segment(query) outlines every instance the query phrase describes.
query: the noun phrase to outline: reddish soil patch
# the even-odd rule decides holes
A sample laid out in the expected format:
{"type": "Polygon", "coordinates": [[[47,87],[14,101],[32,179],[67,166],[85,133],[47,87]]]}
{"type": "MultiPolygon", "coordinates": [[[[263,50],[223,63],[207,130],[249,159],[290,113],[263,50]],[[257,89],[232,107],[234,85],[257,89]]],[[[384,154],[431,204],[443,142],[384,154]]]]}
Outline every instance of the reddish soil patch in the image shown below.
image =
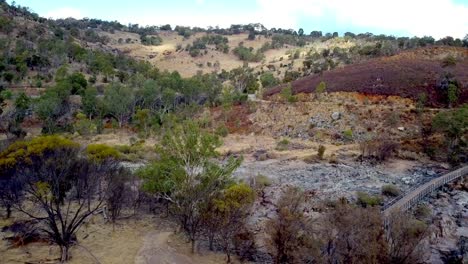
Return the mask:
{"type": "Polygon", "coordinates": [[[248,116],[252,113],[252,109],[250,108],[248,104],[243,104],[239,105],[234,105],[231,109],[227,111],[221,107],[212,108],[212,113],[216,121],[220,122],[224,122],[230,133],[241,133],[239,134],[248,133],[252,130],[251,129],[252,123],[248,116]]]}
{"type": "MultiPolygon", "coordinates": [[[[461,103],[468,102],[468,49],[464,48],[444,47],[432,47],[403,52],[397,55],[373,59],[360,63],[345,66],[345,67],[325,72],[320,75],[308,76],[297,80],[291,83],[295,93],[310,93],[314,92],[316,86],[322,81],[326,82],[328,92],[335,92],[339,91],[352,92],[359,92],[364,94],[391,95],[397,95],[403,97],[416,99],[422,93],[426,93],[429,97],[428,103],[433,106],[441,106],[443,99],[438,96],[437,90],[441,80],[446,73],[451,73],[456,79],[460,83],[461,89],[459,97],[461,103]],[[450,54],[453,53],[458,53],[458,59],[456,65],[447,67],[442,67],[442,61],[445,54],[450,54]]],[[[286,85],[281,85],[266,92],[265,96],[270,96],[279,92],[286,85]]]]}

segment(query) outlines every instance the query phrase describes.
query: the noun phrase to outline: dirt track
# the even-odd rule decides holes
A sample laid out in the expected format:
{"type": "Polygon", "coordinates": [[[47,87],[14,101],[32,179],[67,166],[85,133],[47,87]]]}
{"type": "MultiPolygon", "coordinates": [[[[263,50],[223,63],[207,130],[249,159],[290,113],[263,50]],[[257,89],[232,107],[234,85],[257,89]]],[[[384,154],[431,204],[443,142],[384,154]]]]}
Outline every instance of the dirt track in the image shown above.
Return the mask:
{"type": "Polygon", "coordinates": [[[172,263],[185,264],[189,264],[194,263],[190,258],[184,255],[175,252],[175,249],[168,245],[169,236],[173,233],[171,232],[150,231],[145,237],[144,240],[143,245],[140,249],[135,257],[135,264],[166,264],[172,263]]]}

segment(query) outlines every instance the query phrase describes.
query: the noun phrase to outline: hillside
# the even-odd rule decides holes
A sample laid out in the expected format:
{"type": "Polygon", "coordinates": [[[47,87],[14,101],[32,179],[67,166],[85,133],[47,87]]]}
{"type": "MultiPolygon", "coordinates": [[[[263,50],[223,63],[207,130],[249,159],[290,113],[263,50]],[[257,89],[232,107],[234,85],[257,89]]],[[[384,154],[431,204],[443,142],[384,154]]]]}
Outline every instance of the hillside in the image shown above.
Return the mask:
{"type": "MultiPolygon", "coordinates": [[[[431,47],[406,51],[390,57],[377,58],[336,69],[317,75],[305,77],[292,82],[291,85],[295,93],[312,93],[320,82],[326,82],[328,92],[344,91],[349,92],[358,92],[367,94],[394,95],[416,99],[422,93],[426,93],[431,104],[440,106],[443,102],[440,92],[444,78],[448,75],[459,83],[459,104],[468,101],[468,49],[451,47],[431,47]],[[451,55],[455,60],[454,65],[445,66],[444,62],[451,55]]],[[[288,85],[284,84],[267,91],[264,95],[269,96],[279,92],[283,88],[288,85]]]]}
{"type": "MultiPolygon", "coordinates": [[[[468,172],[468,51],[468,35],[463,39],[382,35],[311,31],[275,28],[267,29],[260,23],[206,28],[167,25],[142,26],[90,18],[45,19],[24,7],[0,1],[0,263],[196,264],[241,263],[372,263],[391,264],[436,263],[461,263],[468,258],[468,182],[458,171],[468,172]],[[386,210],[410,197],[412,209],[404,206],[386,210]],[[447,186],[421,190],[420,186],[440,187],[442,183],[447,186]],[[445,174],[460,167],[454,174],[445,174]]],[[[111,7],[123,7],[122,2],[104,6],[111,14],[142,15],[131,10],[111,11],[111,7]]],[[[135,0],[132,7],[149,10],[152,3],[135,0]]],[[[182,13],[188,4],[179,5],[172,11],[182,13]]],[[[89,8],[87,1],[74,1],[84,8],[89,8]]]]}
{"type": "MultiPolygon", "coordinates": [[[[98,86],[117,79],[123,83],[133,74],[140,73],[147,76],[150,70],[176,72],[185,79],[201,73],[215,74],[224,81],[236,74],[233,70],[248,66],[252,74],[248,89],[250,93],[256,92],[260,83],[265,88],[281,83],[286,83],[302,77],[319,75],[324,72],[359,63],[365,64],[369,59],[380,58],[421,47],[425,47],[434,45],[455,46],[468,45],[466,41],[447,37],[436,41],[430,37],[417,38],[399,37],[381,35],[348,33],[341,37],[336,34],[316,32],[300,35],[295,30],[269,29],[257,24],[235,25],[225,29],[213,28],[208,29],[183,27],[172,28],[168,25],[140,27],[132,24],[125,26],[116,21],[110,22],[97,19],[67,19],[53,20],[42,18],[25,7],[17,7],[2,3],[0,13],[1,17],[0,30],[1,48],[4,52],[0,59],[3,85],[8,88],[23,87],[49,87],[55,84],[53,77],[61,65],[68,65],[70,72],[79,72],[98,86]],[[269,79],[263,82],[262,77],[269,79]]],[[[351,90],[362,84],[360,83],[347,89],[351,90]]],[[[391,71],[382,75],[392,75],[396,72],[391,71]]],[[[428,69],[432,69],[432,65],[427,65],[428,69]]],[[[403,75],[397,78],[408,78],[403,75]]]]}

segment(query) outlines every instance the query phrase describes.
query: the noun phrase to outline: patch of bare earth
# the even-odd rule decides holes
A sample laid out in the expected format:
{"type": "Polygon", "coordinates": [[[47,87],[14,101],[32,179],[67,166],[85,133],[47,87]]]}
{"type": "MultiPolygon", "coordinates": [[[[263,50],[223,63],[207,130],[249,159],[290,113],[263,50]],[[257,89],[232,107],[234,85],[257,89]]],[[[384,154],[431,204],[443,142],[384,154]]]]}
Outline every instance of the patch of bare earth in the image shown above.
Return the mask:
{"type": "MultiPolygon", "coordinates": [[[[71,249],[72,259],[67,263],[74,264],[128,264],[132,263],[141,264],[163,264],[176,263],[180,264],[211,263],[221,263],[225,262],[223,253],[215,253],[201,250],[193,255],[190,251],[190,245],[182,235],[174,233],[174,223],[168,220],[148,215],[140,215],[120,221],[113,227],[111,223],[106,223],[99,214],[90,219],[77,233],[78,244],[71,249]]],[[[32,243],[21,247],[11,248],[3,238],[0,244],[1,263],[7,264],[22,263],[58,263],[59,248],[51,244],[40,242],[32,243]]],[[[0,221],[0,227],[13,223],[13,221],[0,221]]],[[[15,214],[16,220],[20,220],[22,216],[15,214]]],[[[6,233],[0,233],[2,237],[6,233]]]]}

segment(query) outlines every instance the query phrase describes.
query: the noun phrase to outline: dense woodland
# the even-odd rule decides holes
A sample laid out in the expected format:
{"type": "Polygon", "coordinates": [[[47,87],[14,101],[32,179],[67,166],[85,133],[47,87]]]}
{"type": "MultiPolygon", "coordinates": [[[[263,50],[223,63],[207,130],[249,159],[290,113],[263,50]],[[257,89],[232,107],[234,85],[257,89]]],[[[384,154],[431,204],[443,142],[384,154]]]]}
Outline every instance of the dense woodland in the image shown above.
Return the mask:
{"type": "MultiPolygon", "coordinates": [[[[194,57],[202,56],[208,44],[225,53],[231,52],[247,63],[262,61],[265,51],[287,45],[300,47],[310,42],[339,38],[338,33],[306,32],[302,30],[268,29],[259,24],[233,25],[229,28],[197,28],[162,26],[143,27],[93,19],[73,19],[53,20],[42,18],[27,8],[8,4],[1,0],[0,33],[0,131],[7,136],[0,149],[0,202],[7,218],[14,212],[21,213],[36,226],[35,231],[17,235],[31,238],[38,235],[61,247],[60,261],[70,259],[69,249],[78,243],[75,233],[92,215],[104,213],[113,225],[124,215],[132,213],[167,215],[180,226],[195,251],[197,242],[206,245],[210,250],[224,252],[228,263],[233,256],[243,261],[272,261],[276,263],[417,263],[421,262],[423,241],[431,235],[430,216],[422,207],[413,214],[394,215],[390,227],[384,227],[380,210],[381,202],[378,197],[360,194],[356,202],[343,198],[320,206],[321,217],[311,219],[306,210],[310,205],[306,194],[298,189],[287,189],[277,205],[277,216],[268,222],[266,245],[258,246],[247,220],[266,183],[259,179],[241,183],[231,175],[241,165],[242,157],[237,155],[220,155],[215,149],[221,145],[221,138],[230,132],[224,125],[211,130],[207,120],[198,117],[203,107],[219,107],[225,109],[241,104],[249,104],[247,97],[262,88],[268,88],[335,68],[339,64],[349,64],[369,58],[392,55],[404,50],[434,45],[468,47],[468,36],[462,40],[448,37],[436,41],[433,37],[414,38],[348,33],[341,37],[360,41],[362,45],[352,50],[328,50],[321,53],[309,52],[301,72],[290,70],[281,81],[269,71],[256,72],[246,64],[233,70],[201,74],[183,79],[178,72],[161,71],[147,62],[137,60],[103,46],[108,40],[96,32],[126,31],[138,34],[143,45],[160,45],[162,40],[158,35],[161,31],[174,31],[188,39],[196,32],[207,32],[206,37],[195,39],[192,45],[180,48],[194,57]],[[71,135],[90,136],[117,129],[129,129],[138,135],[132,146],[113,147],[97,144],[82,146],[73,140],[71,135]],[[133,172],[121,165],[122,160],[135,161],[130,154],[138,152],[139,143],[150,137],[160,140],[146,166],[133,172]],[[230,47],[226,35],[248,33],[248,40],[261,36],[272,40],[258,51],[242,46],[230,47]],[[41,124],[43,136],[27,138],[27,123],[35,120],[41,124]],[[46,89],[40,96],[30,96],[14,89],[23,85],[46,89]]],[[[460,85],[456,79],[448,77],[442,81],[441,99],[446,110],[437,115],[426,125],[425,138],[435,134],[444,138],[443,159],[455,165],[466,162],[466,142],[468,106],[458,99],[460,85]]],[[[280,89],[280,96],[287,103],[294,103],[297,99],[290,86],[280,89]]],[[[387,149],[380,146],[370,151],[372,157],[384,161],[387,149]]],[[[424,111],[427,100],[422,93],[416,111],[424,111]]],[[[325,93],[328,85],[322,81],[315,89],[316,94],[325,93]]],[[[388,186],[384,193],[397,196],[398,192],[388,186]]],[[[429,154],[435,150],[426,144],[425,148],[429,154]]],[[[457,63],[447,57],[446,64],[457,63]]]]}

